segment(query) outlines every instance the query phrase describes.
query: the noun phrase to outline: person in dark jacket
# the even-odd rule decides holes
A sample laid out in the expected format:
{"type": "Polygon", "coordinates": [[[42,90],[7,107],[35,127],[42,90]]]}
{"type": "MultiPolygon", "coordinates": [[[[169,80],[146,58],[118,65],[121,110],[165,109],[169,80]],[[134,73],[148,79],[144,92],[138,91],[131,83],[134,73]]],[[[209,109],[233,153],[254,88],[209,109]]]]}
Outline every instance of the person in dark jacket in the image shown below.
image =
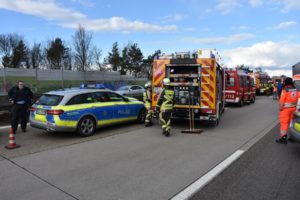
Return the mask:
{"type": "Polygon", "coordinates": [[[277,86],[278,97],[280,98],[283,86],[283,85],[280,81],[277,86]]]}
{"type": "Polygon", "coordinates": [[[21,123],[21,128],[23,132],[26,132],[27,121],[28,117],[28,111],[30,104],[31,106],[31,101],[33,97],[33,94],[29,87],[24,86],[24,85],[23,81],[18,81],[16,86],[12,87],[9,91],[8,94],[9,100],[12,105],[11,116],[12,114],[11,123],[11,128],[12,128],[14,133],[15,133],[18,127],[19,120],[21,123]]]}

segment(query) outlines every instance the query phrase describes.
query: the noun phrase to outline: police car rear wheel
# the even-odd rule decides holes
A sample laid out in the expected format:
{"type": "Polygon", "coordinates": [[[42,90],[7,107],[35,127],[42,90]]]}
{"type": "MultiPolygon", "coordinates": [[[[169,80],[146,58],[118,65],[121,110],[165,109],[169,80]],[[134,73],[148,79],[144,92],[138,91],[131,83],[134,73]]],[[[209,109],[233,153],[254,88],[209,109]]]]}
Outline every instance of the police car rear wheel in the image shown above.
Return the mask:
{"type": "Polygon", "coordinates": [[[140,123],[144,123],[145,121],[146,114],[146,110],[145,109],[141,109],[138,115],[137,121],[140,123]]]}
{"type": "Polygon", "coordinates": [[[90,136],[94,133],[95,127],[95,122],[93,118],[91,117],[83,117],[85,118],[81,119],[78,125],[78,127],[77,131],[80,136],[85,137],[90,136]]]}

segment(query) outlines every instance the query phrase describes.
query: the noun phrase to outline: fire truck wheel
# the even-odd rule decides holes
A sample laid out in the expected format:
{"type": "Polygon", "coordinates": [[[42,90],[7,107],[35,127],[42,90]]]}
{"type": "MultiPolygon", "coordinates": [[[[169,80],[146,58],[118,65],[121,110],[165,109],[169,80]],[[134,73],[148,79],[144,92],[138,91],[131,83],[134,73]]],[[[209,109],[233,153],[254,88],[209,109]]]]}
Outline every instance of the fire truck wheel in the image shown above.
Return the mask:
{"type": "Polygon", "coordinates": [[[218,126],[219,122],[219,117],[217,118],[213,121],[211,121],[211,124],[214,126],[218,126]]]}
{"type": "Polygon", "coordinates": [[[242,98],[238,104],[241,108],[244,104],[244,102],[242,98]]]}
{"type": "Polygon", "coordinates": [[[253,97],[250,102],[251,103],[255,103],[255,97],[253,97]]]}
{"type": "Polygon", "coordinates": [[[217,110],[217,115],[215,120],[211,122],[213,126],[218,126],[220,117],[221,116],[221,112],[222,112],[220,107],[221,107],[219,103],[217,110]]]}
{"type": "Polygon", "coordinates": [[[224,113],[225,111],[225,109],[226,103],[224,107],[222,102],[221,107],[220,115],[224,113]]]}

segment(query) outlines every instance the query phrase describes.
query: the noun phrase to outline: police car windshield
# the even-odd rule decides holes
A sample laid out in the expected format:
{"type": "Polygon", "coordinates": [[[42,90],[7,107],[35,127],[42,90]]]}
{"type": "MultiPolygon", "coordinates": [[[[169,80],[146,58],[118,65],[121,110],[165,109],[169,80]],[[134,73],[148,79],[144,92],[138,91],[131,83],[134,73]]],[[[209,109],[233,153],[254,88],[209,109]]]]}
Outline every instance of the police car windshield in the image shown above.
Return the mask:
{"type": "Polygon", "coordinates": [[[129,90],[130,87],[128,86],[123,86],[117,89],[118,90],[129,90]]]}
{"type": "Polygon", "coordinates": [[[41,105],[51,106],[55,106],[59,104],[63,98],[63,96],[59,95],[55,95],[45,94],[43,95],[42,95],[38,101],[37,100],[36,104],[41,105]]]}

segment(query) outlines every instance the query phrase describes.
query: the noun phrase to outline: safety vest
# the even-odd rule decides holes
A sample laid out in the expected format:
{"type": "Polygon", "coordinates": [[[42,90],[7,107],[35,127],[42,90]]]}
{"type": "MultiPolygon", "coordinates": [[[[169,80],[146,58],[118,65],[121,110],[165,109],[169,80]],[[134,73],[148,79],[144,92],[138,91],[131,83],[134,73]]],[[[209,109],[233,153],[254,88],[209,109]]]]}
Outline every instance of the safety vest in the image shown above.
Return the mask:
{"type": "Polygon", "coordinates": [[[169,89],[165,89],[162,93],[163,96],[159,97],[162,98],[163,98],[161,106],[161,108],[160,108],[162,111],[171,110],[173,109],[174,99],[174,91],[169,89]]]}
{"type": "Polygon", "coordinates": [[[290,108],[295,107],[297,106],[298,98],[298,92],[296,88],[287,87],[283,90],[282,91],[280,99],[280,106],[284,108],[290,108]]]}
{"type": "Polygon", "coordinates": [[[151,107],[151,92],[147,90],[143,93],[143,99],[145,107],[148,109],[151,107]]]}

